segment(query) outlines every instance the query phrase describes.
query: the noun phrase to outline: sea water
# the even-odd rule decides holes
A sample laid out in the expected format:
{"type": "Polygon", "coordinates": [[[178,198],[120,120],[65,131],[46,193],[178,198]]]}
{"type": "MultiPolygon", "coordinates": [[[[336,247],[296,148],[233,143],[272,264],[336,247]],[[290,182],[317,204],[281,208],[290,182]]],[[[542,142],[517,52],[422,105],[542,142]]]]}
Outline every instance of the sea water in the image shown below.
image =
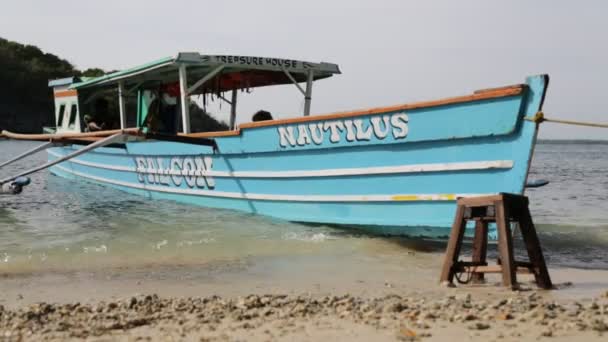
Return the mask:
{"type": "MultiPolygon", "coordinates": [[[[177,266],[261,258],[281,261],[296,257],[307,258],[321,263],[339,258],[390,258],[409,253],[416,256],[398,261],[425,263],[429,256],[441,254],[446,245],[441,241],[430,241],[418,238],[378,236],[351,229],[322,226],[308,226],[234,211],[205,208],[165,201],[154,201],[95,184],[67,180],[43,171],[31,176],[32,182],[21,194],[0,196],[0,273],[23,273],[43,271],[87,270],[108,267],[177,266]]],[[[541,142],[537,146],[532,165],[530,179],[549,179],[550,184],[541,188],[528,190],[532,212],[548,262],[553,267],[562,266],[608,270],[608,142],[541,142]]],[[[0,163],[30,148],[39,143],[0,140],[0,163]]],[[[1,178],[45,162],[47,153],[43,152],[1,169],[1,178]]]]}

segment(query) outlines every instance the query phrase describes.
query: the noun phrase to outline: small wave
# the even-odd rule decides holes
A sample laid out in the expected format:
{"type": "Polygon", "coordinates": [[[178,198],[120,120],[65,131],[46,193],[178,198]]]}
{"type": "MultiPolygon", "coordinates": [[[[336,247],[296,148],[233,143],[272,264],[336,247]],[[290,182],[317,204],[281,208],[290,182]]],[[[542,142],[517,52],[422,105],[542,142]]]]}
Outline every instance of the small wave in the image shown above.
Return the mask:
{"type": "Polygon", "coordinates": [[[156,242],[155,249],[160,250],[162,247],[167,245],[168,243],[168,241],[167,240],[163,240],[161,241],[157,243],[156,242]]]}
{"type": "Polygon", "coordinates": [[[288,232],[283,235],[283,240],[291,240],[317,243],[327,241],[336,238],[328,234],[322,233],[313,233],[315,234],[306,233],[288,232]]]}
{"type": "Polygon", "coordinates": [[[215,243],[217,241],[213,238],[204,238],[197,241],[193,241],[189,240],[179,241],[177,244],[178,247],[190,246],[197,245],[207,244],[211,243],[215,243]]]}
{"type": "Polygon", "coordinates": [[[107,246],[102,244],[98,247],[94,246],[87,246],[83,247],[83,252],[86,253],[107,253],[107,246]]]}

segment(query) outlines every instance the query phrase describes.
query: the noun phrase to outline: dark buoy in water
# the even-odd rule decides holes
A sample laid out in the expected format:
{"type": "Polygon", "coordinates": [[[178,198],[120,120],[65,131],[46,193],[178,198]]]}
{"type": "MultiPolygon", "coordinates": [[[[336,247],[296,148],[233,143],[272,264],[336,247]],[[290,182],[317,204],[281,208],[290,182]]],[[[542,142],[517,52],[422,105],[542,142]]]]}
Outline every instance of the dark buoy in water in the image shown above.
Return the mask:
{"type": "Polygon", "coordinates": [[[536,188],[544,186],[550,183],[549,182],[548,180],[541,179],[537,179],[535,180],[528,180],[525,186],[527,188],[536,188]]]}
{"type": "Polygon", "coordinates": [[[24,187],[30,184],[30,178],[28,177],[19,177],[14,180],[10,182],[3,184],[2,185],[0,189],[0,194],[7,195],[5,194],[13,195],[21,193],[24,187]]]}

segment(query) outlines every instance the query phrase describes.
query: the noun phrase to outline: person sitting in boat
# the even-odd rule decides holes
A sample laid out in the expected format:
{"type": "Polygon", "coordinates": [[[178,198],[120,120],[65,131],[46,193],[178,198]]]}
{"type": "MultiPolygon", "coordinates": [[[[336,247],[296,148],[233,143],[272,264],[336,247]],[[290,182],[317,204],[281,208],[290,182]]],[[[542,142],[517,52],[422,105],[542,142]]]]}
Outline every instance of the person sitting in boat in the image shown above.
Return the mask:
{"type": "Polygon", "coordinates": [[[104,129],[105,125],[105,123],[98,124],[94,118],[90,115],[85,115],[83,119],[85,124],[85,132],[89,132],[100,131],[104,129]]]}
{"type": "Polygon", "coordinates": [[[260,121],[273,120],[273,118],[270,112],[264,110],[260,110],[254,114],[252,118],[252,121],[255,122],[260,121]]]}
{"type": "Polygon", "coordinates": [[[109,105],[107,100],[103,98],[100,98],[95,101],[93,110],[93,114],[86,115],[82,118],[85,124],[85,131],[89,132],[98,131],[108,128],[106,122],[108,117],[109,111],[109,105]]]}
{"type": "Polygon", "coordinates": [[[148,113],[146,117],[145,124],[148,130],[152,132],[165,132],[165,127],[162,119],[160,115],[160,103],[158,99],[154,99],[150,104],[148,108],[148,113]]]}

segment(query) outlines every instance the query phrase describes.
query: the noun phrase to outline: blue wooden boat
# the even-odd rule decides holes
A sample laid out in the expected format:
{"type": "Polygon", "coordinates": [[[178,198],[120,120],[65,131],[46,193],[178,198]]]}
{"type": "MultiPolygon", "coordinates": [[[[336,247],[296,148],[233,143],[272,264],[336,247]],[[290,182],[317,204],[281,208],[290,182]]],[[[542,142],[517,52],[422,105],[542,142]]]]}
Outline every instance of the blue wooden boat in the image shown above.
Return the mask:
{"type": "Polygon", "coordinates": [[[49,161],[68,156],[112,134],[120,137],[53,166],[50,171],[58,176],[102,184],[152,199],[172,200],[200,206],[230,209],[292,221],[360,227],[383,233],[435,236],[447,236],[455,211],[455,200],[459,197],[495,194],[501,192],[521,194],[525,187],[538,129],[536,115],[541,109],[548,82],[546,75],[528,77],[525,84],[480,90],[468,95],[432,101],[321,115],[309,115],[313,82],[341,73],[337,65],[258,57],[200,55],[196,53],[181,53],[176,56],[82,82],[75,78],[51,81],[56,101],[57,132],[64,144],[47,149],[49,161]],[[305,99],[304,114],[299,117],[237,124],[237,94],[246,96],[248,90],[263,86],[296,84],[305,99]],[[191,97],[195,95],[210,96],[230,104],[229,130],[214,132],[193,132],[190,123],[191,97]],[[98,95],[118,94],[120,130],[84,133],[83,116],[98,95]],[[150,130],[150,115],[159,115],[151,108],[166,98],[165,132],[150,130]],[[136,101],[137,110],[129,113],[125,103],[128,96],[136,101]],[[130,125],[138,128],[136,133],[126,130],[130,125]]]}

